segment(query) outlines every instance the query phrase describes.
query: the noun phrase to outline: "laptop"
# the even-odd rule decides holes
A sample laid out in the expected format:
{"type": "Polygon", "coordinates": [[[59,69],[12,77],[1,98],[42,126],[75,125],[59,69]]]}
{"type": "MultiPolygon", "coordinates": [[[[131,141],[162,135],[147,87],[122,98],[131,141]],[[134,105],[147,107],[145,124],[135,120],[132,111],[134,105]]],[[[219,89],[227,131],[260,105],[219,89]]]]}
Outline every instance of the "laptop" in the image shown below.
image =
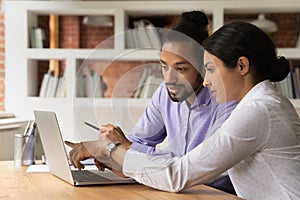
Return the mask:
{"type": "Polygon", "coordinates": [[[47,161],[48,166],[51,173],[57,177],[71,184],[76,186],[91,185],[100,185],[117,184],[132,183],[136,183],[134,179],[130,178],[124,178],[120,177],[106,168],[104,172],[97,170],[96,166],[94,165],[85,166],[85,168],[89,168],[89,170],[82,170],[80,171],[76,169],[70,164],[64,142],[63,141],[56,114],[55,112],[47,111],[39,111],[35,110],[34,114],[41,140],[45,153],[47,161]]]}

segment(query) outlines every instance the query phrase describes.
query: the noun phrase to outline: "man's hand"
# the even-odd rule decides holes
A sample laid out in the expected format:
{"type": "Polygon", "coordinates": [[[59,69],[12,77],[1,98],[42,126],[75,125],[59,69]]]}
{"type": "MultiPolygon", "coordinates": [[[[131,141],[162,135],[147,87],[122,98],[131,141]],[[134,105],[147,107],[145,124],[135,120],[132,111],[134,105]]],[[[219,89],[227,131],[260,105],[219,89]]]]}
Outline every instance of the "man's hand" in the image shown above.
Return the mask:
{"type": "Polygon", "coordinates": [[[72,148],[69,154],[70,156],[70,160],[74,167],[80,169],[78,170],[84,169],[84,165],[80,162],[91,157],[95,159],[95,163],[99,170],[103,171],[106,167],[122,177],[122,167],[116,162],[112,163],[116,165],[111,166],[112,160],[107,163],[105,161],[108,157],[107,153],[108,153],[106,148],[108,143],[119,143],[128,150],[131,146],[131,142],[126,138],[122,130],[117,126],[109,124],[100,127],[100,133],[99,140],[93,141],[88,141],[77,143],[73,143],[68,141],[64,141],[66,145],[72,148]]]}
{"type": "Polygon", "coordinates": [[[131,142],[126,138],[124,133],[123,132],[120,127],[110,124],[105,124],[107,125],[102,125],[100,128],[100,132],[103,134],[100,134],[99,139],[103,141],[112,141],[110,142],[117,144],[115,143],[119,143],[123,145],[124,145],[129,148],[131,144],[131,142]]]}
{"type": "Polygon", "coordinates": [[[84,165],[79,161],[82,161],[92,157],[96,159],[99,158],[106,156],[106,142],[97,140],[98,141],[90,141],[77,143],[73,143],[68,141],[65,141],[65,144],[70,147],[72,148],[72,149],[69,154],[71,163],[75,166],[74,167],[80,169],[78,170],[84,169],[84,165]]]}

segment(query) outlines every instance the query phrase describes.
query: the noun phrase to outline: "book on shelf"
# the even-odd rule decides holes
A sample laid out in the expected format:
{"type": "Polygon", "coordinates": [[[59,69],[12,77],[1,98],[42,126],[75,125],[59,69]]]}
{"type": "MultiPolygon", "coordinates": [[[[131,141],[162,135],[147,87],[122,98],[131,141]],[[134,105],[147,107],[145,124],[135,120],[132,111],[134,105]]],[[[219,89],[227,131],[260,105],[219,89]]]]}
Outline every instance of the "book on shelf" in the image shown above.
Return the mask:
{"type": "Polygon", "coordinates": [[[299,68],[291,68],[290,75],[291,73],[291,78],[293,93],[293,97],[296,98],[300,98],[300,85],[299,72],[299,68]]]}
{"type": "Polygon", "coordinates": [[[137,36],[135,34],[135,29],[129,29],[125,31],[125,45],[127,49],[133,49],[137,47],[138,45],[137,36]]]}
{"type": "Polygon", "coordinates": [[[132,29],[127,30],[125,34],[126,42],[126,48],[151,48],[160,49],[161,47],[161,42],[158,31],[150,21],[145,19],[141,19],[133,22],[134,28],[132,29]]]}
{"type": "Polygon", "coordinates": [[[93,80],[94,72],[93,70],[90,70],[89,73],[87,73],[83,76],[84,80],[85,88],[86,86],[84,96],[87,97],[94,97],[94,84],[93,80]]]}
{"type": "Polygon", "coordinates": [[[291,77],[291,73],[289,73],[286,78],[285,81],[286,79],[285,84],[287,92],[287,97],[292,98],[293,98],[293,89],[291,77]]]}
{"type": "Polygon", "coordinates": [[[85,97],[85,82],[82,74],[81,74],[77,76],[76,79],[76,96],[79,97],[85,97]]]}
{"type": "Polygon", "coordinates": [[[48,72],[44,74],[42,81],[41,86],[39,93],[39,97],[46,97],[48,85],[49,85],[49,82],[51,74],[49,70],[48,72]]]}
{"type": "Polygon", "coordinates": [[[103,80],[103,76],[101,75],[94,75],[93,79],[94,81],[94,87],[95,93],[95,97],[104,97],[104,93],[107,87],[103,80]]]}
{"type": "Polygon", "coordinates": [[[300,98],[300,89],[299,72],[299,68],[292,67],[290,71],[290,72],[285,79],[279,82],[274,83],[274,85],[277,91],[283,95],[289,98],[300,98]]]}
{"type": "Polygon", "coordinates": [[[153,75],[149,75],[149,77],[148,75],[143,85],[142,90],[140,96],[140,98],[145,99],[145,98],[149,98],[150,94],[151,96],[152,86],[153,81],[154,83],[155,77],[153,75]]]}
{"type": "Polygon", "coordinates": [[[48,72],[43,75],[43,77],[39,93],[39,97],[66,97],[66,80],[65,76],[63,72],[65,71],[61,70],[60,69],[60,73],[55,74],[54,71],[53,71],[49,69],[48,72]]]}
{"type": "MultiPolygon", "coordinates": [[[[300,48],[300,32],[298,35],[296,46],[296,48],[300,48]]],[[[299,28],[300,28],[300,27],[299,26],[299,28]]]]}
{"type": "Polygon", "coordinates": [[[137,89],[135,93],[134,98],[143,98],[143,99],[147,98],[151,98],[154,93],[159,86],[163,81],[163,78],[159,77],[155,77],[157,76],[151,74],[151,69],[147,68],[145,68],[143,72],[143,74],[139,82],[137,89]]]}
{"type": "Polygon", "coordinates": [[[96,75],[92,69],[88,69],[90,70],[85,70],[85,72],[79,75],[78,76],[76,82],[76,88],[77,92],[76,93],[77,97],[104,97],[104,93],[106,89],[106,85],[103,80],[103,77],[100,75],[96,75]]]}
{"type": "Polygon", "coordinates": [[[277,89],[278,92],[285,96],[289,98],[292,98],[292,91],[290,90],[291,86],[291,82],[289,74],[285,79],[279,82],[276,82],[275,85],[277,89]]]}
{"type": "Polygon", "coordinates": [[[159,49],[161,49],[161,41],[158,31],[158,29],[154,27],[152,23],[148,23],[146,26],[146,31],[149,38],[151,42],[152,46],[152,48],[159,49]]]}
{"type": "Polygon", "coordinates": [[[46,97],[55,97],[57,87],[58,83],[58,76],[57,76],[53,74],[53,76],[51,73],[48,86],[46,94],[46,97]]]}
{"type": "Polygon", "coordinates": [[[134,27],[137,34],[137,37],[139,45],[137,48],[151,48],[152,46],[150,39],[148,35],[144,20],[137,20],[139,21],[132,22],[134,23],[134,27]]]}
{"type": "Polygon", "coordinates": [[[142,89],[143,89],[144,84],[147,78],[147,77],[150,73],[151,72],[149,68],[145,68],[143,72],[142,76],[140,80],[136,90],[135,93],[134,98],[140,98],[142,89]]]}
{"type": "Polygon", "coordinates": [[[35,31],[36,27],[32,27],[30,30],[30,47],[32,48],[36,48],[37,46],[36,42],[36,38],[35,31]]]}
{"type": "Polygon", "coordinates": [[[55,97],[66,97],[66,80],[65,76],[60,76],[59,78],[56,92],[55,97]]]}
{"type": "Polygon", "coordinates": [[[43,29],[38,27],[32,27],[30,31],[30,43],[32,48],[42,48],[44,47],[45,33],[43,29]]]}

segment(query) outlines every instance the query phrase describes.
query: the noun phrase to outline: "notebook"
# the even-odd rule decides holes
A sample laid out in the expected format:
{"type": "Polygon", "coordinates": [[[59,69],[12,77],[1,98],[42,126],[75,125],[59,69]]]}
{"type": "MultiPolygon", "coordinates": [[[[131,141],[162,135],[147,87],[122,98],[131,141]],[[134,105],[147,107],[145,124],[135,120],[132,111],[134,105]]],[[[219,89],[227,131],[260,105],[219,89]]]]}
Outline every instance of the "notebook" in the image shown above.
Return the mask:
{"type": "Polygon", "coordinates": [[[134,179],[128,178],[124,178],[120,177],[107,169],[103,173],[102,171],[98,171],[95,165],[91,166],[87,166],[84,168],[89,168],[89,170],[82,170],[80,171],[71,166],[68,159],[68,155],[63,141],[56,114],[55,112],[47,111],[39,111],[35,110],[34,114],[41,140],[45,153],[47,161],[48,166],[51,173],[57,177],[71,184],[76,186],[89,185],[103,185],[112,184],[135,183],[134,179]]]}

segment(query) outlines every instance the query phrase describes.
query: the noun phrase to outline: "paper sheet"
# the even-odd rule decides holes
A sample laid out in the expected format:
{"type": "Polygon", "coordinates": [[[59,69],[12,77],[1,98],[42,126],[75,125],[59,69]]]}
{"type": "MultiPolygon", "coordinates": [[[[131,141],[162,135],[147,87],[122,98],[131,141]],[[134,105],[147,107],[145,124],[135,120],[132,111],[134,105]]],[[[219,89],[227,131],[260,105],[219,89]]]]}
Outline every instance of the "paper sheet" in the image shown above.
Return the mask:
{"type": "Polygon", "coordinates": [[[40,165],[30,165],[26,171],[27,172],[50,172],[49,168],[48,166],[43,164],[38,164],[40,165]]]}

